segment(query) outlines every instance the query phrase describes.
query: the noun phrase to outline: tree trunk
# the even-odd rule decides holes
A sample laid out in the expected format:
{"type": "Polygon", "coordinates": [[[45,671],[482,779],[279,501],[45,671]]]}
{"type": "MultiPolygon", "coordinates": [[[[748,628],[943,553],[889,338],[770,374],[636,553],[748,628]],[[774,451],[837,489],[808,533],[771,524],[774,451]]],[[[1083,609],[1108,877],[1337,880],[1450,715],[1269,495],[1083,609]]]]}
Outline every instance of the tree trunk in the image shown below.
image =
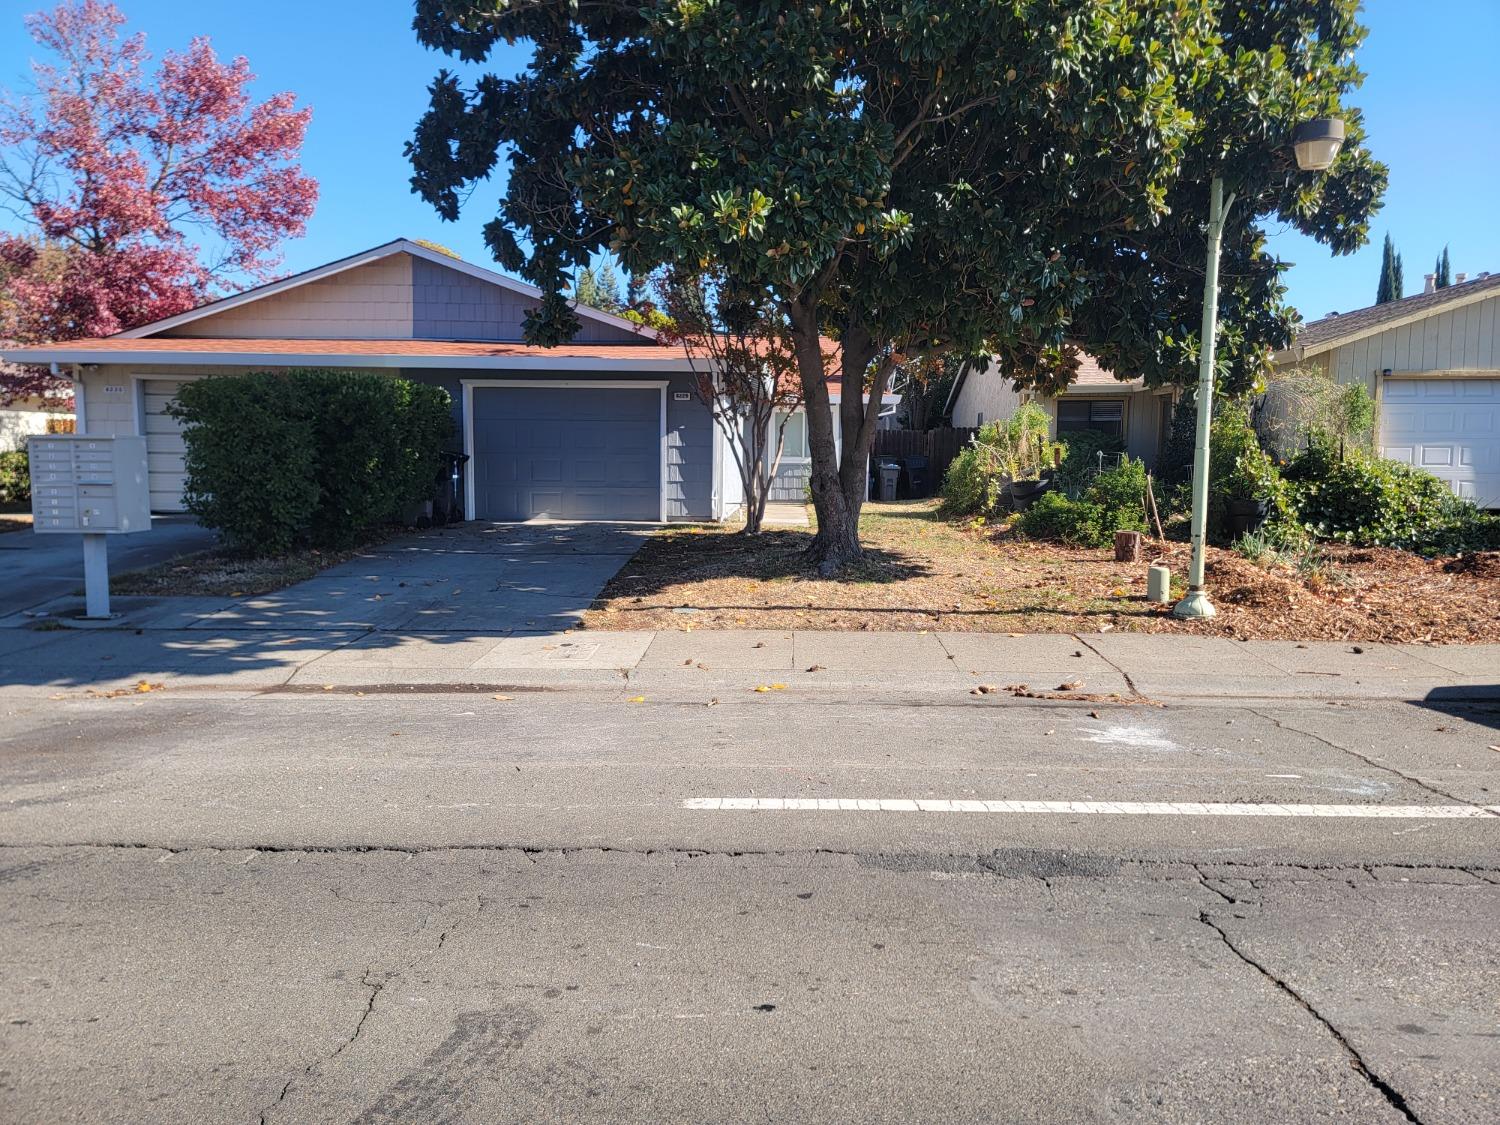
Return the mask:
{"type": "Polygon", "coordinates": [[[874,353],[873,341],[856,325],[846,332],[842,344],[842,388],[839,414],[843,440],[842,460],[835,440],[832,407],[815,311],[796,302],[789,307],[806,412],[811,460],[811,488],[818,529],[804,556],[823,576],[831,576],[863,558],[858,532],[859,517],[866,491],[868,453],[873,442],[874,420],[883,392],[883,379],[879,380],[871,410],[863,402],[864,374],[874,353]]]}

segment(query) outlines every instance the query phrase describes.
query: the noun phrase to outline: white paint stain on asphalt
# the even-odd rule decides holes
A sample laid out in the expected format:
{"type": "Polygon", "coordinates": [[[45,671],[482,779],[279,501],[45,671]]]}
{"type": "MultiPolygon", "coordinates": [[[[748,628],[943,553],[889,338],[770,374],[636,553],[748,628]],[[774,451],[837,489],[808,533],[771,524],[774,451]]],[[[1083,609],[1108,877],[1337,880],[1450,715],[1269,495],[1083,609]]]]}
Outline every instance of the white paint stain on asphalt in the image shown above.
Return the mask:
{"type": "Polygon", "coordinates": [[[1163,751],[1180,751],[1184,748],[1164,736],[1160,731],[1147,728],[1124,725],[1109,725],[1097,727],[1085,727],[1080,739],[1096,744],[1163,751]]]}
{"type": "Polygon", "coordinates": [[[697,811],[895,812],[938,813],[1201,816],[1416,819],[1500,819],[1500,806],[1448,805],[1306,804],[1264,803],[1080,801],[869,798],[723,797],[696,797],[683,800],[682,809],[697,811]]]}

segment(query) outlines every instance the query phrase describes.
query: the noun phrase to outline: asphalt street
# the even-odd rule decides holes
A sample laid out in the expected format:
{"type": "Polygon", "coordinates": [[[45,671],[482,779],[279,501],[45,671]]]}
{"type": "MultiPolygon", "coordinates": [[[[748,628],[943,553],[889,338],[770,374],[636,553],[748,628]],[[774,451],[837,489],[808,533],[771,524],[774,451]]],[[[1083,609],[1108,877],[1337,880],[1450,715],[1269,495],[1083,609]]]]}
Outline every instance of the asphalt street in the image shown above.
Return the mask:
{"type": "Polygon", "coordinates": [[[1067,1121],[1494,1121],[1500,1115],[1500,706],[1343,700],[1138,706],[969,697],[835,699],[774,693],[707,703],[558,690],[541,691],[166,693],[14,698],[0,715],[0,1118],[8,1122],[1067,1121]]]}

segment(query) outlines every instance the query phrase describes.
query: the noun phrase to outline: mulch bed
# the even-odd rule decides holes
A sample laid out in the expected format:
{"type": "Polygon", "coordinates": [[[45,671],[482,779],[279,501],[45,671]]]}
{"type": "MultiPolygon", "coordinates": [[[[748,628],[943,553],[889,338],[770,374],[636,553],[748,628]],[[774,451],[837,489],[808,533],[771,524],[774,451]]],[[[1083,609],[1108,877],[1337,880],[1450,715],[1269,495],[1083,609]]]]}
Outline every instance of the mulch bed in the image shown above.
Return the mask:
{"type": "Polygon", "coordinates": [[[883,513],[866,525],[867,560],[838,579],[820,579],[799,558],[809,533],[777,529],[752,540],[716,529],[675,529],[654,535],[607,586],[583,621],[591,629],[789,629],[920,630],[1034,633],[1121,631],[1215,635],[1235,638],[1443,643],[1500,643],[1500,553],[1430,561],[1401,551],[1329,547],[1319,570],[1305,577],[1287,562],[1252,563],[1235,553],[1211,548],[1208,561],[1209,583],[1219,614],[1210,620],[1183,622],[1145,598],[1146,564],[1159,558],[1182,580],[1188,571],[1186,544],[1146,545],[1145,562],[1115,563],[1111,551],[1045,545],[1000,531],[936,520],[929,507],[911,506],[883,513]]]}
{"type": "MultiPolygon", "coordinates": [[[[1207,581],[1220,614],[1209,622],[1153,621],[1146,627],[1152,632],[1185,631],[1250,639],[1314,639],[1419,643],[1500,643],[1500,552],[1486,552],[1453,559],[1432,560],[1394,549],[1326,546],[1323,565],[1316,574],[1305,578],[1289,563],[1255,564],[1232,552],[1210,549],[1207,581]]],[[[1189,555],[1187,545],[1175,545],[1163,558],[1175,573],[1186,573],[1189,555]]]]}

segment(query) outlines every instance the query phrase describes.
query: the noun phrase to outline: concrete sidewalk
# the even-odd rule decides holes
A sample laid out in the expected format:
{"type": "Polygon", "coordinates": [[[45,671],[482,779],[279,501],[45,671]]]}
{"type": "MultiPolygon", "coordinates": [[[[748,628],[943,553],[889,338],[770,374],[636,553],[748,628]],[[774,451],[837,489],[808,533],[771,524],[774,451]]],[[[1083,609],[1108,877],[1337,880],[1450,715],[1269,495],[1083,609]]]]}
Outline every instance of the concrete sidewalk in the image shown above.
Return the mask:
{"type": "Polygon", "coordinates": [[[173,605],[144,625],[123,629],[0,630],[0,692],[7,696],[128,688],[143,680],[169,690],[256,692],[268,690],[355,692],[573,691],[701,702],[757,694],[967,699],[979,704],[1033,697],[1100,701],[1160,702],[1229,699],[1386,699],[1437,702],[1500,700],[1500,647],[1230,641],[1226,639],[1117,633],[1010,635],[920,632],[710,631],[510,633],[186,628],[173,605]]]}

